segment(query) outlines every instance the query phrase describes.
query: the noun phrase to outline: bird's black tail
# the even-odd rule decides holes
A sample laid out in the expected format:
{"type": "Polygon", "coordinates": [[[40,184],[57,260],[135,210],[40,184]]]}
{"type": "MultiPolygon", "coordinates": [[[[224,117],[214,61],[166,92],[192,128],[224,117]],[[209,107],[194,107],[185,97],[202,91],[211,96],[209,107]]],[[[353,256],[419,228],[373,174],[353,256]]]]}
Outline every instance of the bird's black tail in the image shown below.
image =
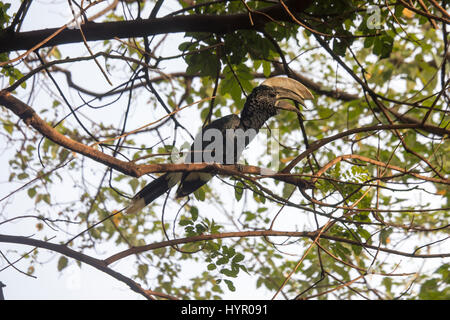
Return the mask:
{"type": "Polygon", "coordinates": [[[132,200],[132,203],[127,207],[126,212],[129,214],[135,214],[147,205],[167,191],[180,181],[182,173],[174,172],[176,173],[167,173],[149,183],[140,191],[136,194],[132,200]]]}

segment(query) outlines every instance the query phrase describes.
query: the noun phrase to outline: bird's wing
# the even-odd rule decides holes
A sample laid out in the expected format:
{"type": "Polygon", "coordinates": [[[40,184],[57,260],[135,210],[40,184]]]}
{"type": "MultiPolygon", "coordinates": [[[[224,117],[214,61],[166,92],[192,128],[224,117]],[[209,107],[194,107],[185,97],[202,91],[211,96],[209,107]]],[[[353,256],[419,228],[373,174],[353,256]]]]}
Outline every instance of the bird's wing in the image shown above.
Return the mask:
{"type": "MultiPolygon", "coordinates": [[[[235,138],[227,134],[227,130],[232,129],[230,132],[240,127],[240,118],[236,115],[232,114],[218,119],[212,122],[201,130],[201,131],[196,137],[191,147],[191,152],[186,156],[185,163],[192,163],[207,162],[226,163],[231,164],[236,163],[243,150],[227,150],[227,146],[233,145],[226,141],[235,138]],[[216,140],[220,137],[220,141],[216,140]]],[[[200,172],[189,172],[182,175],[180,184],[175,197],[182,197],[190,194],[212,179],[213,174],[200,172]]]]}
{"type": "MultiPolygon", "coordinates": [[[[126,212],[132,214],[139,211],[170,189],[181,180],[176,196],[182,197],[190,194],[208,182],[213,176],[213,174],[198,172],[183,173],[179,172],[173,172],[167,173],[154,180],[148,184],[140,191],[135,195],[131,203],[126,210],[126,212]]],[[[196,137],[191,147],[191,152],[186,156],[185,163],[206,162],[212,157],[215,158],[215,151],[214,146],[211,147],[211,139],[208,138],[204,139],[206,133],[219,135],[224,138],[221,142],[223,148],[216,148],[225,150],[226,141],[227,137],[226,132],[227,129],[238,129],[240,126],[240,120],[239,116],[233,114],[221,118],[214,121],[203,129],[196,137]]],[[[239,147],[229,155],[229,161],[226,161],[226,151],[221,155],[217,155],[216,159],[224,159],[221,161],[215,161],[222,163],[236,163],[248,142],[246,141],[244,147],[239,147]]],[[[230,139],[235,139],[232,135],[230,139]]]]}

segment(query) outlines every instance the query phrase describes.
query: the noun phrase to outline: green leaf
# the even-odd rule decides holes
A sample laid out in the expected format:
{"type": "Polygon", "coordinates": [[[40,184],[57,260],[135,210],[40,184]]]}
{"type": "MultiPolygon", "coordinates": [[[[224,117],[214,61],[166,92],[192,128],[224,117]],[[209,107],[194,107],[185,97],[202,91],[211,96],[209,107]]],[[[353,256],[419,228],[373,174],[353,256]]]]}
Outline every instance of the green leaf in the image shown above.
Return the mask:
{"type": "Polygon", "coordinates": [[[224,279],[224,281],[226,284],[229,290],[234,292],[236,289],[232,281],[228,280],[229,279],[224,279]]]}
{"type": "Polygon", "coordinates": [[[366,48],[370,48],[374,43],[374,37],[366,37],[364,41],[364,47],[366,48]]]}
{"type": "Polygon", "coordinates": [[[271,66],[270,62],[264,60],[262,63],[263,69],[263,73],[265,77],[269,77],[271,73],[271,66]]]}
{"type": "Polygon", "coordinates": [[[370,240],[371,235],[368,231],[362,228],[358,228],[357,230],[358,234],[362,237],[367,241],[369,238],[370,240]]]}
{"type": "Polygon", "coordinates": [[[250,221],[254,220],[257,216],[257,215],[249,211],[244,211],[243,214],[245,217],[245,221],[250,221]]]}
{"type": "Polygon", "coordinates": [[[387,244],[388,239],[390,235],[393,231],[391,228],[389,228],[381,230],[380,235],[379,237],[382,244],[385,245],[387,244]]]}
{"type": "Polygon", "coordinates": [[[439,291],[438,293],[438,279],[433,278],[428,280],[423,283],[420,289],[419,298],[425,300],[438,300],[441,295],[439,291]]]}
{"type": "Polygon", "coordinates": [[[51,204],[50,198],[50,194],[44,194],[43,193],[42,198],[44,201],[45,202],[48,204],[51,204]]]}
{"type": "Polygon", "coordinates": [[[27,190],[27,193],[30,198],[33,198],[36,194],[37,193],[35,188],[31,188],[27,190]]]}
{"type": "Polygon", "coordinates": [[[222,257],[218,259],[216,263],[218,265],[223,265],[229,262],[229,258],[227,257],[222,257]]]}
{"type": "Polygon", "coordinates": [[[29,177],[30,176],[26,173],[21,173],[17,175],[18,179],[23,180],[29,177]]]}
{"type": "Polygon", "coordinates": [[[3,29],[3,25],[9,22],[10,18],[11,18],[7,12],[8,9],[10,8],[11,4],[7,3],[0,2],[0,25],[1,29],[3,29]]]}
{"type": "Polygon", "coordinates": [[[242,197],[244,189],[244,186],[242,182],[238,181],[235,185],[235,197],[237,201],[240,201],[242,197]]]}
{"type": "Polygon", "coordinates": [[[333,49],[332,47],[333,52],[340,56],[345,56],[346,48],[347,50],[347,45],[344,41],[340,40],[337,38],[336,37],[333,41],[333,49]]]}
{"type": "Polygon", "coordinates": [[[197,207],[194,206],[190,208],[190,212],[192,217],[192,220],[195,221],[198,219],[199,212],[197,207]]]}
{"type": "Polygon", "coordinates": [[[215,270],[217,268],[215,264],[213,263],[209,264],[208,263],[207,269],[210,271],[215,270]]]}
{"type": "Polygon", "coordinates": [[[244,260],[245,256],[243,254],[239,253],[238,253],[233,257],[232,261],[233,263],[237,263],[244,260]]]}
{"type": "Polygon", "coordinates": [[[137,277],[140,279],[145,280],[147,274],[149,270],[149,268],[147,264],[140,264],[138,267],[138,272],[137,277]]]}
{"type": "Polygon", "coordinates": [[[182,226],[193,225],[193,222],[189,219],[183,219],[179,221],[179,225],[182,226]]]}
{"type": "Polygon", "coordinates": [[[393,47],[393,43],[394,39],[390,36],[388,35],[384,35],[379,37],[378,37],[374,40],[374,44],[373,53],[379,56],[380,59],[388,58],[390,55],[392,51],[393,47]]]}
{"type": "Polygon", "coordinates": [[[203,234],[207,229],[208,228],[201,224],[197,224],[195,225],[196,231],[196,233],[199,234],[203,234]]]}
{"type": "Polygon", "coordinates": [[[228,269],[224,268],[219,272],[229,277],[236,278],[239,272],[239,268],[237,267],[232,267],[232,269],[228,269]]]}
{"type": "Polygon", "coordinates": [[[63,269],[67,267],[68,263],[68,259],[64,256],[61,256],[58,261],[57,265],[57,269],[58,271],[62,271],[63,269]]]}
{"type": "Polygon", "coordinates": [[[362,251],[362,247],[357,245],[352,245],[352,249],[356,256],[359,256],[360,255],[362,251]]]}
{"type": "Polygon", "coordinates": [[[194,194],[195,198],[200,201],[205,201],[206,196],[205,193],[204,188],[202,187],[198,189],[194,192],[194,194]]]}
{"type": "Polygon", "coordinates": [[[185,60],[188,65],[186,72],[191,75],[194,75],[198,73],[202,76],[208,76],[212,77],[216,76],[219,61],[218,61],[217,57],[212,50],[207,50],[204,46],[197,49],[205,49],[201,51],[194,52],[185,56],[185,60]]]}
{"type": "Polygon", "coordinates": [[[129,182],[129,183],[132,188],[133,192],[135,192],[139,184],[139,183],[138,179],[131,179],[129,182]]]}
{"type": "Polygon", "coordinates": [[[383,277],[382,283],[386,288],[387,292],[390,293],[393,285],[393,282],[391,278],[387,277],[385,277],[384,279],[383,277]]]}
{"type": "Polygon", "coordinates": [[[287,199],[292,193],[295,189],[296,187],[294,185],[287,183],[285,183],[283,189],[283,198],[287,199]]]}
{"type": "Polygon", "coordinates": [[[13,133],[14,125],[14,124],[8,121],[6,122],[4,122],[3,125],[4,129],[11,135],[13,133]]]}
{"type": "Polygon", "coordinates": [[[189,42],[184,42],[182,43],[178,46],[178,49],[181,51],[186,51],[194,47],[193,43],[189,42]]]}

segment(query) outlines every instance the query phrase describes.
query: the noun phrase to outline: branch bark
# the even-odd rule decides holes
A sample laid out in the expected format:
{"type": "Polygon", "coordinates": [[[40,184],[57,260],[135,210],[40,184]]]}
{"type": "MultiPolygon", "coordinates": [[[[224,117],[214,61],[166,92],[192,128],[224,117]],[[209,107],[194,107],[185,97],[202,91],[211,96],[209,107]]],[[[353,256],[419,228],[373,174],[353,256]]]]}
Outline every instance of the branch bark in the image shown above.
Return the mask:
{"type": "Polygon", "coordinates": [[[199,163],[177,164],[165,163],[167,164],[146,164],[139,165],[134,162],[124,161],[102,152],[94,148],[67,137],[62,134],[49,125],[42,119],[38,115],[34,109],[13,96],[10,92],[3,90],[0,93],[0,104],[12,111],[27,124],[31,126],[48,139],[59,145],[72,151],[80,154],[114,169],[124,174],[135,177],[139,177],[145,174],[152,173],[197,171],[206,172],[211,172],[219,174],[228,175],[254,174],[275,179],[296,185],[302,188],[308,188],[311,184],[297,176],[274,172],[272,173],[259,167],[243,165],[225,165],[214,163],[199,163]]]}
{"type": "Polygon", "coordinates": [[[320,140],[315,141],[311,143],[309,148],[303,152],[289,163],[281,172],[284,173],[289,173],[299,162],[310,154],[317,150],[323,146],[329,143],[353,134],[364,132],[368,132],[382,130],[410,129],[417,129],[426,131],[434,134],[443,136],[450,135],[450,131],[443,128],[432,126],[432,125],[416,123],[406,123],[402,124],[392,124],[378,125],[356,128],[348,130],[320,140]]]}
{"type": "MultiPolygon", "coordinates": [[[[254,174],[279,180],[304,188],[310,188],[312,185],[306,180],[300,178],[289,173],[292,168],[304,158],[326,144],[344,137],[357,133],[381,130],[404,129],[414,129],[431,130],[427,124],[415,124],[417,123],[405,124],[381,125],[357,128],[353,129],[313,142],[310,147],[293,160],[279,173],[274,172],[267,175],[268,171],[255,166],[239,165],[224,165],[215,163],[163,164],[157,164],[139,165],[134,162],[124,161],[102,152],[92,147],[69,138],[57,131],[38,116],[34,109],[13,96],[10,92],[3,90],[0,93],[0,104],[11,110],[28,125],[30,125],[44,136],[59,145],[112,168],[120,172],[130,176],[137,177],[150,173],[177,172],[192,172],[196,171],[203,172],[212,172],[217,174],[230,175],[254,174]]],[[[434,133],[441,133],[437,130],[447,131],[447,130],[433,126],[434,133]]]]}
{"type": "Polygon", "coordinates": [[[152,299],[151,297],[141,286],[131,279],[107,267],[107,264],[103,261],[73,250],[66,246],[44,241],[21,236],[1,235],[0,233],[0,243],[11,243],[27,245],[50,250],[64,255],[89,265],[101,271],[126,284],[130,287],[130,289],[142,295],[148,299],[152,299]]]}
{"type": "MultiPolygon", "coordinates": [[[[208,234],[189,237],[170,240],[154,243],[147,245],[130,248],[113,255],[102,261],[107,265],[124,258],[128,256],[160,248],[201,241],[205,241],[217,239],[240,237],[267,237],[271,236],[294,237],[298,237],[309,238],[313,240],[318,236],[317,232],[309,232],[305,231],[301,232],[291,231],[261,230],[256,231],[250,231],[228,232],[213,234],[208,234]]],[[[341,242],[366,248],[412,258],[439,258],[450,257],[450,253],[438,254],[430,254],[418,255],[414,253],[410,253],[377,246],[348,239],[325,234],[321,234],[320,237],[326,239],[338,242],[341,242]]]]}
{"type": "MultiPolygon", "coordinates": [[[[106,40],[113,39],[114,37],[123,38],[143,37],[153,35],[183,32],[188,32],[229,33],[237,30],[254,29],[261,27],[267,23],[275,20],[286,21],[292,21],[281,5],[275,5],[251,13],[251,20],[248,12],[230,15],[190,15],[170,16],[159,18],[140,20],[97,23],[89,23],[81,25],[87,41],[106,40]]],[[[9,32],[3,32],[0,36],[0,53],[18,50],[27,50],[55,33],[59,28],[46,29],[19,33],[9,32]]],[[[76,29],[66,29],[43,45],[42,47],[48,47],[63,44],[84,42],[80,30],[76,29]]],[[[300,12],[306,9],[313,1],[310,0],[290,0],[286,2],[292,12],[300,12]]]]}
{"type": "Polygon", "coordinates": [[[3,105],[12,111],[28,125],[30,125],[44,136],[57,144],[77,153],[84,155],[96,161],[109,166],[119,171],[132,176],[139,176],[139,173],[134,164],[120,160],[91,147],[69,138],[60,133],[38,116],[34,109],[13,96],[8,91],[2,90],[0,93],[0,105],[3,105]]]}

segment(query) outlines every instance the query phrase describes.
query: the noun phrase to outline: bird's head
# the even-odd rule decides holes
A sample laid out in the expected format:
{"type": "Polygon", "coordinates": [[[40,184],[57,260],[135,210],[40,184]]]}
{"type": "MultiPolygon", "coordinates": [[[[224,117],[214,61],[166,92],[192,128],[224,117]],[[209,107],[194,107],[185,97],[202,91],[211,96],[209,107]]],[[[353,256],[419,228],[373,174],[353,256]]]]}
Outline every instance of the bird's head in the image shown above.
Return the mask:
{"type": "Polygon", "coordinates": [[[278,113],[278,110],[285,110],[295,112],[301,116],[300,110],[285,100],[291,100],[299,103],[305,107],[304,100],[313,99],[313,96],[309,90],[303,85],[297,81],[290,78],[282,77],[273,77],[266,80],[259,86],[254,89],[248,97],[241,115],[241,119],[245,122],[248,122],[247,126],[254,127],[261,126],[268,119],[278,113]]]}

